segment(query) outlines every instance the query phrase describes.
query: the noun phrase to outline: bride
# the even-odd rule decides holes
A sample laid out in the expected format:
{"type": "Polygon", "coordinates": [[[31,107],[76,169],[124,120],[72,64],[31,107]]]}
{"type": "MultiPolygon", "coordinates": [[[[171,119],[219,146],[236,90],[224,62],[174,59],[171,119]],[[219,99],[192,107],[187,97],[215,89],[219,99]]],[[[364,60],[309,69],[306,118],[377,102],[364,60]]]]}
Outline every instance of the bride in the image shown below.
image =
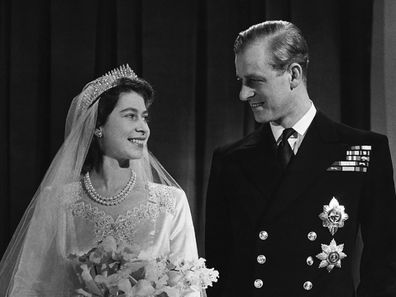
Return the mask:
{"type": "MultiPolygon", "coordinates": [[[[149,83],[137,77],[127,64],[87,84],[71,104],[66,122],[65,141],[53,161],[33,199],[26,211],[2,259],[0,269],[0,295],[14,297],[53,297],[74,296],[74,290],[79,287],[76,276],[67,258],[69,254],[87,252],[110,235],[118,242],[127,244],[135,251],[154,257],[167,256],[172,259],[194,260],[198,258],[193,225],[187,199],[183,191],[152,155],[147,151],[147,143],[150,133],[148,122],[148,109],[153,100],[153,90],[149,83]]],[[[184,296],[200,296],[199,292],[185,291],[184,296]]]]}

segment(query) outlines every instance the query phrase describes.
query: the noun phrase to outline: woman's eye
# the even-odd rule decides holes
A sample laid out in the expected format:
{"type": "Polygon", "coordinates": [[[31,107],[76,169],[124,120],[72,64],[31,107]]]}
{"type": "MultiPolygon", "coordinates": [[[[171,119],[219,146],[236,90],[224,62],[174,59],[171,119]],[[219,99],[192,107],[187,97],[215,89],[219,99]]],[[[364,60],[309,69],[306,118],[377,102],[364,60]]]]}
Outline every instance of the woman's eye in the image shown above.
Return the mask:
{"type": "Polygon", "coordinates": [[[134,114],[128,114],[126,115],[128,118],[135,119],[138,117],[134,114]]]}
{"type": "Polygon", "coordinates": [[[150,122],[150,116],[149,115],[145,115],[144,117],[143,115],[143,118],[147,123],[150,122]]]}

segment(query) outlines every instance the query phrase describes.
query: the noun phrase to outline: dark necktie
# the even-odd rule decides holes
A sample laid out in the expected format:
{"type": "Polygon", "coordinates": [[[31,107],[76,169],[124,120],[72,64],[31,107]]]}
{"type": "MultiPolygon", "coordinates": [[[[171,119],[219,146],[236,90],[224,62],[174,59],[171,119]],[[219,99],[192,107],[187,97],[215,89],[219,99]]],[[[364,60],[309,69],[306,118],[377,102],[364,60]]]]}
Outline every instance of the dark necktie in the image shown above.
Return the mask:
{"type": "Polygon", "coordinates": [[[294,154],[292,149],[289,143],[288,142],[288,138],[292,135],[294,134],[295,130],[292,128],[286,128],[288,129],[284,129],[281,137],[282,137],[281,141],[278,146],[278,151],[277,153],[279,162],[280,162],[282,168],[285,169],[290,161],[291,158],[294,154]]]}

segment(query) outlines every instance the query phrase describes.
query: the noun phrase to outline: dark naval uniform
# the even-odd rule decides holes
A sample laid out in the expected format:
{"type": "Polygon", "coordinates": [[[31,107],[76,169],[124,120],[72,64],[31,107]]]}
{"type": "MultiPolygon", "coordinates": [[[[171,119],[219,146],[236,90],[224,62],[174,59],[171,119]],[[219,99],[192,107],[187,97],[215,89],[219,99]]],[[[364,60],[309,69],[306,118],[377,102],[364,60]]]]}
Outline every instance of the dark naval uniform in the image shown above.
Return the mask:
{"type": "Polygon", "coordinates": [[[220,271],[219,282],[207,290],[208,297],[247,297],[251,296],[280,297],[316,296],[325,297],[385,297],[396,296],[396,201],[391,160],[387,138],[376,133],[358,130],[332,121],[319,112],[313,120],[297,153],[283,174],[276,157],[276,144],[269,124],[265,124],[259,129],[238,142],[216,150],[213,158],[207,197],[206,218],[206,251],[207,265],[220,271]],[[360,266],[360,282],[356,291],[353,276],[353,262],[357,235],[360,228],[364,245],[360,266]]]}

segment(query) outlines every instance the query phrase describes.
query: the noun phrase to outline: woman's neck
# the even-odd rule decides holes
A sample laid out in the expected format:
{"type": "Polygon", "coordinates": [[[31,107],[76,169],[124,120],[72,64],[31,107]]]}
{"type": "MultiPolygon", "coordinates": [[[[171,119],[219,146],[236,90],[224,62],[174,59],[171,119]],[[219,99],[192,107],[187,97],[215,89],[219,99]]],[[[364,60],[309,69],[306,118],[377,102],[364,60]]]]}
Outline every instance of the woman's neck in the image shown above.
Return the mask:
{"type": "Polygon", "coordinates": [[[106,156],[103,156],[103,161],[100,168],[97,170],[92,170],[90,173],[92,183],[95,189],[101,193],[111,195],[115,193],[126,185],[131,175],[131,171],[129,167],[129,160],[122,162],[106,156]]]}

